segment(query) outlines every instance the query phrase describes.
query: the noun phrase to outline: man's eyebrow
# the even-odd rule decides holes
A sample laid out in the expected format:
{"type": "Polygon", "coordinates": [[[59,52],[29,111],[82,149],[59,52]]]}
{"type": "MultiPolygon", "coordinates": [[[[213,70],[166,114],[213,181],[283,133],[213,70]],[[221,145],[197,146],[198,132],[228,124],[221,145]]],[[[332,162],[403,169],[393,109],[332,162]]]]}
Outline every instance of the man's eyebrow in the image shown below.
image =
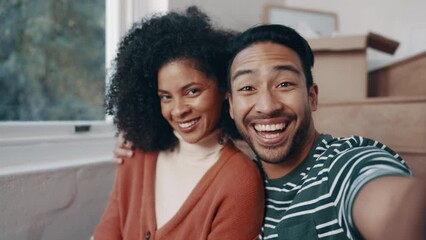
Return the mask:
{"type": "Polygon", "coordinates": [[[238,71],[232,76],[232,80],[234,80],[238,77],[242,75],[254,73],[253,72],[252,70],[240,70],[238,71]]]}
{"type": "Polygon", "coordinates": [[[299,75],[300,73],[300,71],[295,67],[291,65],[278,65],[273,67],[273,69],[276,71],[290,71],[295,73],[299,75]]]}

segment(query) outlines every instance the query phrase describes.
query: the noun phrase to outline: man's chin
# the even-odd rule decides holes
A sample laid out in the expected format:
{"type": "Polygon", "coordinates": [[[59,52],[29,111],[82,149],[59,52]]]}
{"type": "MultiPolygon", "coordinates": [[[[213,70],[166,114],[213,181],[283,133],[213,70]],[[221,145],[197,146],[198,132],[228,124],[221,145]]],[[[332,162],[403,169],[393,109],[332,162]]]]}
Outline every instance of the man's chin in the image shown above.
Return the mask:
{"type": "Polygon", "coordinates": [[[242,134],[243,138],[250,147],[257,157],[264,162],[270,163],[273,164],[278,164],[286,160],[286,156],[287,158],[289,146],[285,146],[285,143],[282,143],[275,146],[267,146],[263,145],[249,137],[249,135],[242,134]]]}
{"type": "Polygon", "coordinates": [[[284,162],[287,157],[288,153],[287,148],[283,149],[283,146],[276,148],[263,148],[258,147],[254,149],[254,151],[259,158],[264,162],[272,164],[278,164],[284,162]]]}

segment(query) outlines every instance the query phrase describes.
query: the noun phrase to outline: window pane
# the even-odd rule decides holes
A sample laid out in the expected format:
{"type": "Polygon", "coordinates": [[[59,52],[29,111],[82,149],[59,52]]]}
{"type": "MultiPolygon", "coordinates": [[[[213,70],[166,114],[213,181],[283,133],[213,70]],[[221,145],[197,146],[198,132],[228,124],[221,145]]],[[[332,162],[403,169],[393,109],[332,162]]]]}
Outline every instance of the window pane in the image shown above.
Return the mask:
{"type": "Polygon", "coordinates": [[[0,121],[7,121],[76,120],[97,120],[104,119],[104,112],[103,108],[105,83],[105,0],[0,0],[0,121]]]}

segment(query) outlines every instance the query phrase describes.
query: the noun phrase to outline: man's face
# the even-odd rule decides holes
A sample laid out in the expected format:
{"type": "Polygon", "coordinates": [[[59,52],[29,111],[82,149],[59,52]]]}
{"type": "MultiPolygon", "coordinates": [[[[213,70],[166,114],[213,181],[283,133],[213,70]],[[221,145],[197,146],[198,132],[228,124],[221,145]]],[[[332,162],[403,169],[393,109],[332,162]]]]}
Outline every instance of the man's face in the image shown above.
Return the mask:
{"type": "Polygon", "coordinates": [[[296,52],[282,45],[270,42],[262,42],[251,45],[237,54],[232,63],[230,72],[231,78],[230,115],[235,121],[239,131],[257,155],[264,161],[270,163],[280,163],[297,152],[304,142],[309,131],[314,131],[311,112],[316,110],[318,89],[315,84],[307,91],[306,82],[301,61],[296,52]]]}

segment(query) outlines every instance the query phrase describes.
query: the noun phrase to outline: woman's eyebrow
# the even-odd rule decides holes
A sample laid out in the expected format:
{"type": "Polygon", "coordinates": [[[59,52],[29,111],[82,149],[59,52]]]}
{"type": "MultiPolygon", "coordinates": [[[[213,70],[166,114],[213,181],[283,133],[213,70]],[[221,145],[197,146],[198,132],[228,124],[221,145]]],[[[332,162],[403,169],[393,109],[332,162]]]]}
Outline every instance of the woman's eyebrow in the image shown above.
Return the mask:
{"type": "MultiPolygon", "coordinates": [[[[179,89],[183,90],[189,88],[195,85],[199,85],[199,83],[195,82],[191,82],[187,84],[186,84],[179,89]]],[[[168,93],[170,92],[165,90],[159,89],[158,88],[158,92],[161,93],[168,93]]]]}

